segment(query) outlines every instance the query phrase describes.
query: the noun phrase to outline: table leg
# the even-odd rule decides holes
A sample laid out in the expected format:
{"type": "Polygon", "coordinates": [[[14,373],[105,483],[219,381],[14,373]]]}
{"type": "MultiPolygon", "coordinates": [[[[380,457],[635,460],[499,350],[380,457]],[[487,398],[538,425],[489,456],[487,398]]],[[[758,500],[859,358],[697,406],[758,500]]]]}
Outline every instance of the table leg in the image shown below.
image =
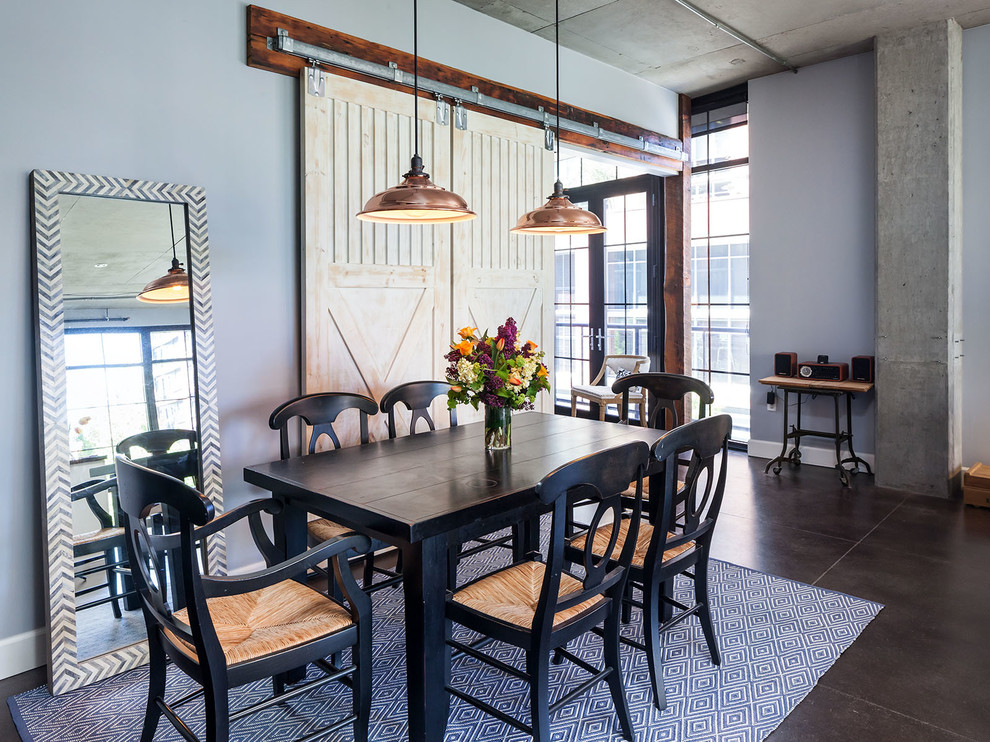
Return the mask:
{"type": "MultiPolygon", "coordinates": [[[[292,505],[291,501],[285,498],[280,498],[283,504],[281,511],[273,516],[274,545],[287,559],[305,551],[307,547],[306,516],[306,511],[292,505]]],[[[291,684],[299,682],[305,678],[307,670],[304,666],[289,671],[284,674],[284,682],[291,684]]],[[[305,577],[301,576],[296,579],[301,582],[305,582],[305,577]]]]}
{"type": "Polygon", "coordinates": [[[786,456],[789,437],[788,436],[789,410],[789,390],[785,387],[783,404],[784,406],[782,447],[779,455],[768,463],[765,468],[765,473],[769,472],[772,466],[774,468],[774,474],[779,475],[781,468],[781,463],[788,457],[786,456]]]}
{"type": "MultiPolygon", "coordinates": [[[[851,406],[851,401],[854,394],[846,393],[846,428],[848,432],[847,444],[850,456],[842,461],[852,463],[857,469],[860,464],[864,466],[868,474],[873,474],[871,467],[866,461],[856,455],[853,448],[852,439],[851,406]]],[[[856,469],[852,470],[855,474],[856,469]]]]}
{"type": "Polygon", "coordinates": [[[528,553],[535,549],[539,549],[539,518],[532,520],[524,520],[512,526],[513,539],[512,542],[512,557],[513,563],[519,562],[525,559],[528,553]]]}
{"type": "Polygon", "coordinates": [[[849,487],[849,480],[848,475],[842,464],[841,449],[843,438],[842,432],[840,428],[840,415],[839,398],[837,394],[833,394],[834,406],[835,442],[836,469],[839,471],[840,480],[845,487],[849,487]]]}
{"type": "Polygon", "coordinates": [[[444,738],[449,708],[449,694],[446,688],[450,679],[450,650],[446,642],[445,606],[447,542],[444,536],[436,536],[403,547],[403,581],[405,593],[405,620],[408,717],[410,742],[439,742],[444,738]]]}
{"type": "Polygon", "coordinates": [[[802,418],[803,394],[802,390],[795,390],[797,397],[797,424],[795,430],[794,445],[792,450],[789,455],[789,460],[796,465],[800,465],[801,454],[800,449],[801,438],[800,433],[802,430],[802,418]]]}

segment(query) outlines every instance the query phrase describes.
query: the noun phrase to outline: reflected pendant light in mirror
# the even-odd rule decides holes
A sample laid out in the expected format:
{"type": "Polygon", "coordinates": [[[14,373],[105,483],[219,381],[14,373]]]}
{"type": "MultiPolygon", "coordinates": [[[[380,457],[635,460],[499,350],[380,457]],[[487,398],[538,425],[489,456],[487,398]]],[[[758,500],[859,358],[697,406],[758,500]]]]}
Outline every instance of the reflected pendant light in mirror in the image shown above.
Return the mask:
{"type": "Polygon", "coordinates": [[[556,96],[556,179],[553,192],[544,205],[523,215],[510,231],[517,234],[558,235],[598,234],[606,231],[597,215],[573,204],[565,194],[560,177],[560,62],[559,25],[559,0],[555,1],[556,96]]]}
{"type": "Polygon", "coordinates": [[[141,301],[149,303],[180,303],[189,301],[189,280],[188,275],[183,269],[176,256],[174,230],[172,215],[172,205],[168,204],[173,257],[171,267],[165,275],[148,283],[136,298],[141,301]]]}
{"type": "Polygon", "coordinates": [[[457,194],[432,183],[429,176],[424,170],[422,159],[419,154],[418,85],[418,0],[413,1],[414,18],[414,107],[413,126],[415,142],[410,171],[403,175],[403,182],[371,197],[357,216],[359,220],[386,223],[437,224],[473,220],[477,215],[469,209],[465,200],[457,194]]]}

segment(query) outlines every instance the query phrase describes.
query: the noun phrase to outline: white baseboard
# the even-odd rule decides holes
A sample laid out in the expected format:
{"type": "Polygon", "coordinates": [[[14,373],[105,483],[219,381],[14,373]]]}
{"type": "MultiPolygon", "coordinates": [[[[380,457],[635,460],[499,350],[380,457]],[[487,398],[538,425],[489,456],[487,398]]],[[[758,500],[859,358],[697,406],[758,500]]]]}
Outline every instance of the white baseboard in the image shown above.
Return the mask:
{"type": "Polygon", "coordinates": [[[47,662],[46,638],[47,630],[42,628],[8,637],[0,640],[0,679],[11,677],[43,665],[47,662]]]}
{"type": "MultiPolygon", "coordinates": [[[[801,450],[802,456],[801,460],[802,464],[830,468],[835,468],[835,451],[834,446],[830,447],[815,446],[802,443],[801,450]]],[[[748,456],[766,459],[772,459],[780,454],[781,443],[777,441],[750,440],[748,444],[748,456]]],[[[874,454],[857,451],[857,455],[869,464],[871,469],[875,469],[874,454]]],[[[849,454],[843,446],[843,458],[849,454]]]]}
{"type": "Polygon", "coordinates": [[[264,560],[258,560],[258,561],[245,565],[243,565],[235,569],[228,570],[228,574],[232,576],[235,575],[242,575],[265,570],[267,566],[264,560]]]}

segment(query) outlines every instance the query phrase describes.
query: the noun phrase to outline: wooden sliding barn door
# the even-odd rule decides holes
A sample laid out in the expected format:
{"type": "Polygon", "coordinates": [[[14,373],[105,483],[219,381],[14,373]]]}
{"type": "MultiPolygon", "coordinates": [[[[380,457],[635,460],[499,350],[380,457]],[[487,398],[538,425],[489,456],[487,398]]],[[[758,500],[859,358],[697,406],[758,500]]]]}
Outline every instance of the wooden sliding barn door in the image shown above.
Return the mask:
{"type": "MultiPolygon", "coordinates": [[[[409,94],[327,74],[323,97],[309,93],[306,70],[301,77],[303,106],[304,240],[302,299],[304,338],[304,393],[323,391],[357,392],[379,400],[385,391],[405,381],[443,378],[445,363],[442,358],[450,341],[450,226],[387,225],[362,222],[355,217],[370,196],[398,183],[408,169],[413,145],[413,98],[409,94]]],[[[435,124],[435,105],[420,100],[420,153],[434,182],[450,187],[450,128],[435,124]]],[[[357,413],[347,413],[341,429],[341,444],[357,444],[357,413]]],[[[387,437],[381,414],[370,424],[373,438],[387,437]]],[[[446,415],[434,415],[442,426],[446,415]]]]}
{"type": "MultiPolygon", "coordinates": [[[[325,73],[324,95],[311,94],[305,70],[301,77],[303,106],[304,240],[302,299],[304,338],[304,392],[349,391],[368,395],[377,400],[393,386],[410,380],[443,379],[446,363],[443,359],[455,330],[468,324],[493,332],[510,315],[519,323],[520,337],[536,342],[546,351],[548,367],[553,362],[553,239],[509,234],[519,215],[543,203],[554,182],[553,155],[543,147],[543,131],[470,111],[467,131],[436,123],[436,104],[420,99],[420,153],[434,182],[461,194],[479,218],[451,225],[385,225],[362,222],[355,217],[370,196],[400,182],[409,165],[413,144],[412,95],[325,73]]],[[[343,445],[358,442],[356,413],[340,425],[343,445]]],[[[433,406],[438,426],[447,424],[442,400],[433,406]]],[[[386,436],[383,419],[372,421],[372,438],[386,436]]],[[[460,408],[459,417],[464,423],[479,417],[470,408],[460,408]]],[[[538,409],[553,411],[552,396],[544,394],[538,409]]]]}
{"type": "MultiPolygon", "coordinates": [[[[553,378],[554,279],[553,238],[509,234],[520,215],[544,203],[554,181],[553,154],[544,147],[544,131],[470,111],[467,130],[452,129],[453,187],[479,216],[476,220],[453,224],[452,291],[453,329],[469,325],[493,332],[509,315],[518,322],[520,338],[533,340],[547,353],[546,362],[553,378]]],[[[542,394],[537,409],[553,412],[553,393],[542,394]]],[[[464,411],[465,420],[480,417],[464,411]]]]}

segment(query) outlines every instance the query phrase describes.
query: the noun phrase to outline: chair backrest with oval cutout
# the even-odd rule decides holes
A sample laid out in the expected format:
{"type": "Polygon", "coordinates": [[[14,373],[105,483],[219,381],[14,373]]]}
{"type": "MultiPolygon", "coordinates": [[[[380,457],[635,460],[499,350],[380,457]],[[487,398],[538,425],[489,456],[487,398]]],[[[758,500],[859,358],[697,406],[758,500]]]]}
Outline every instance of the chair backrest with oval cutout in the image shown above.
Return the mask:
{"type": "Polygon", "coordinates": [[[369,433],[368,416],[377,414],[378,406],[372,398],[363,395],[343,392],[323,392],[304,395],[288,401],[278,406],[270,415],[269,424],[271,429],[279,431],[280,437],[280,459],[286,459],[292,457],[289,441],[289,422],[294,418],[299,418],[311,428],[308,441],[302,443],[300,453],[314,453],[319,439],[324,435],[328,437],[335,448],[340,448],[340,441],[332,426],[340,413],[352,409],[358,410],[360,417],[360,440],[363,445],[370,441],[369,433]]]}

